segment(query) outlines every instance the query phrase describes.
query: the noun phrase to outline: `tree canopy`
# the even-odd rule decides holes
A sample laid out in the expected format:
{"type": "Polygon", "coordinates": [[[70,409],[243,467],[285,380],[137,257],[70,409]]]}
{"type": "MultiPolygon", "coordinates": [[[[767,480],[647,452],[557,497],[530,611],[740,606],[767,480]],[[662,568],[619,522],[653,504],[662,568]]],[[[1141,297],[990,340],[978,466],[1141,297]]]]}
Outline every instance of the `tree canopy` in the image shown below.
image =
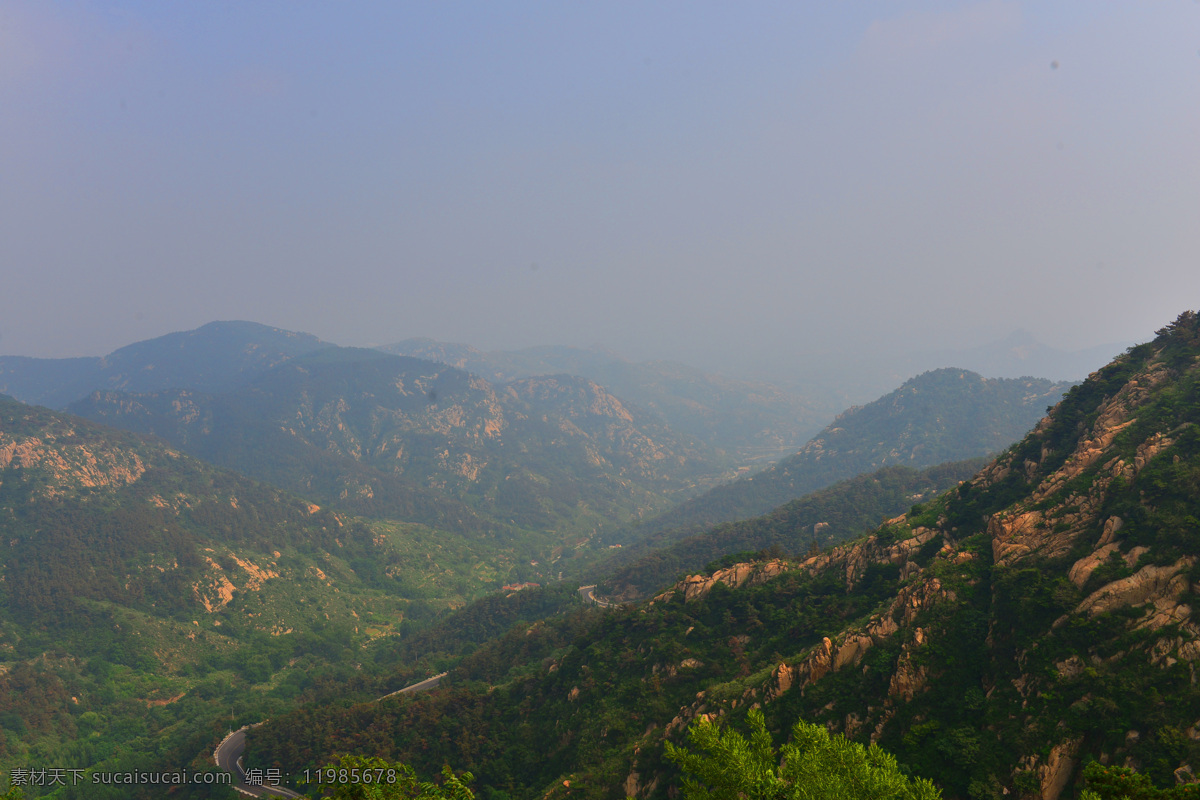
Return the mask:
{"type": "Polygon", "coordinates": [[[753,709],[748,714],[749,738],[732,729],[722,729],[705,716],[698,717],[689,728],[689,739],[696,751],[666,743],[667,757],[685,771],[684,796],[688,800],[941,800],[941,792],[929,780],[909,778],[901,772],[894,756],[875,745],[866,748],[839,735],[833,736],[822,726],[798,721],[792,729],[791,742],[776,750],[761,710],[753,709]]]}

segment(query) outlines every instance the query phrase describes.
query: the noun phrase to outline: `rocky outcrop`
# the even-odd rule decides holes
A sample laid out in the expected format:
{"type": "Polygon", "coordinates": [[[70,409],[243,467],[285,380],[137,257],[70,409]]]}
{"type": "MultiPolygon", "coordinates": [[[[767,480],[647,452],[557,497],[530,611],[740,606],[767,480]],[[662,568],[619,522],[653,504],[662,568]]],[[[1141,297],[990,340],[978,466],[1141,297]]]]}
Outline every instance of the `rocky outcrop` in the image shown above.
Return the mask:
{"type": "Polygon", "coordinates": [[[1038,768],[1038,775],[1042,800],[1058,800],[1068,785],[1078,764],[1078,754],[1083,741],[1082,737],[1059,744],[1052,748],[1046,762],[1038,768]]]}
{"type": "MultiPolygon", "coordinates": [[[[910,625],[919,614],[937,602],[955,598],[953,592],[945,590],[939,578],[932,578],[903,588],[885,610],[860,628],[846,631],[836,642],[827,637],[796,663],[780,663],[760,692],[767,702],[773,701],[792,689],[804,690],[827,675],[859,664],[870,649],[910,625]]],[[[912,652],[926,642],[925,632],[917,627],[912,641],[906,644],[897,669],[900,677],[894,677],[895,689],[888,695],[909,693],[908,699],[923,686],[928,673],[912,663],[912,652]]]]}
{"type": "Polygon", "coordinates": [[[135,482],[146,472],[146,466],[136,452],[120,447],[108,446],[102,447],[90,446],[77,440],[72,429],[56,434],[51,433],[31,437],[9,436],[0,431],[0,470],[13,469],[36,472],[40,485],[36,493],[44,497],[56,497],[75,489],[118,488],[135,482]]]}
{"type": "Polygon", "coordinates": [[[1195,563],[1195,558],[1188,557],[1168,566],[1147,565],[1133,575],[1106,585],[1092,593],[1077,606],[1074,613],[1084,613],[1095,616],[1123,606],[1135,606],[1158,600],[1172,600],[1188,589],[1187,575],[1181,573],[1195,563]]]}
{"type": "Polygon", "coordinates": [[[689,602],[704,597],[718,584],[723,584],[731,588],[764,583],[795,567],[791,564],[778,559],[765,562],[743,562],[715,572],[708,576],[696,575],[690,576],[677,584],[671,589],[655,597],[651,604],[667,600],[677,592],[682,594],[685,600],[689,602]]]}
{"type": "MultiPolygon", "coordinates": [[[[770,680],[765,688],[764,698],[769,702],[777,699],[791,689],[795,681],[797,670],[785,663],[780,663],[773,672],[770,680]]],[[[1196,737],[1200,739],[1200,734],[1196,737]]]]}
{"type": "Polygon", "coordinates": [[[1082,587],[1097,568],[1106,562],[1111,554],[1118,551],[1118,543],[1112,542],[1100,547],[1092,553],[1082,558],[1073,565],[1068,574],[1068,579],[1078,587],[1082,587]]]}
{"type": "Polygon", "coordinates": [[[911,701],[915,695],[924,689],[929,677],[927,667],[915,662],[915,651],[927,642],[924,629],[917,627],[912,640],[903,646],[895,671],[889,683],[888,696],[888,704],[911,701]]]}
{"type": "Polygon", "coordinates": [[[800,567],[811,574],[834,568],[843,574],[848,587],[852,589],[869,564],[877,563],[905,564],[918,549],[937,536],[941,535],[941,531],[919,527],[912,532],[907,532],[906,517],[902,515],[886,522],[886,526],[895,526],[910,534],[888,545],[881,544],[879,538],[874,536],[855,542],[833,548],[831,551],[810,557],[801,562],[800,567]]]}

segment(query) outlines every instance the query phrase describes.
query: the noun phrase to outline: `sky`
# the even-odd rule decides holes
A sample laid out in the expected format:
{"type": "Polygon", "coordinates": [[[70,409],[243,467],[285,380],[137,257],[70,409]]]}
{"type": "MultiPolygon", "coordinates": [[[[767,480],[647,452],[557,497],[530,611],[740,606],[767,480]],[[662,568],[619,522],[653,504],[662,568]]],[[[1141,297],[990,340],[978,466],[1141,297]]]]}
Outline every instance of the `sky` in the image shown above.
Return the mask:
{"type": "Polygon", "coordinates": [[[802,371],[807,365],[916,349],[978,346],[1020,329],[1065,350],[1146,339],[1183,310],[1200,306],[1200,2],[998,2],[509,2],[0,2],[0,354],[52,357],[99,355],[131,342],[221,319],[250,319],[348,345],[383,344],[421,335],[496,350],[546,344],[600,345],[635,358],[670,358],[729,372],[802,371]]]}

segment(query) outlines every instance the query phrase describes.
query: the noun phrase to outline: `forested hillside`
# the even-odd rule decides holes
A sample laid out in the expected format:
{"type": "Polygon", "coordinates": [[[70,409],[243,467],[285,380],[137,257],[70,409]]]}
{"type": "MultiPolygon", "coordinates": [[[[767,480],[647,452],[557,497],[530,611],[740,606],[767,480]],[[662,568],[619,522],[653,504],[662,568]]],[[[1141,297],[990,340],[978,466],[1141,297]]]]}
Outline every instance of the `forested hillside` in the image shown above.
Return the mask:
{"type": "Polygon", "coordinates": [[[270,724],[254,737],[252,759],[261,764],[322,764],[333,752],[368,752],[407,760],[431,770],[445,761],[477,773],[484,796],[668,797],[677,782],[675,768],[664,759],[663,740],[677,741],[694,717],[734,721],[758,706],[777,737],[801,717],[857,740],[881,742],[908,768],[937,782],[950,798],[1065,797],[1075,790],[1083,761],[1133,768],[1164,789],[1191,778],[1200,755],[1194,732],[1200,705],[1193,669],[1200,652],[1200,631],[1193,622],[1200,541],[1200,318],[1190,312],[1076,387],[1031,434],[999,456],[976,477],[878,528],[871,536],[800,560],[777,559],[739,565],[686,580],[640,606],[586,611],[515,630],[463,660],[438,693],[380,704],[337,709],[311,707],[270,724]]]}
{"type": "Polygon", "coordinates": [[[914,377],[896,390],[867,405],[846,410],[797,453],[764,470],[729,484],[718,486],[629,531],[629,536],[636,539],[671,529],[691,533],[718,523],[752,517],[840,480],[887,466],[906,466],[919,469],[947,462],[994,454],[1025,435],[1071,384],[1032,378],[988,379],[960,369],[940,369],[914,377]]]}
{"type": "Polygon", "coordinates": [[[628,602],[660,588],[667,580],[756,558],[783,556],[800,557],[869,533],[882,522],[974,476],[987,462],[983,459],[973,459],[917,470],[901,466],[885,468],[852,478],[794,500],[761,517],[719,525],[704,533],[677,540],[669,530],[617,551],[617,556],[590,568],[588,573],[602,581],[596,592],[610,600],[628,602]]]}
{"type": "Polygon", "coordinates": [[[769,383],[735,380],[671,361],[632,362],[604,350],[554,346],[536,347],[513,351],[482,351],[468,346],[425,339],[412,339],[379,348],[386,352],[447,363],[501,384],[525,378],[566,374],[580,376],[599,383],[618,396],[650,412],[672,428],[698,438],[728,452],[742,465],[774,459],[792,452],[840,410],[822,399],[787,391],[769,383]]]}
{"type": "Polygon", "coordinates": [[[71,406],[73,412],[114,425],[159,436],[197,456],[354,512],[443,526],[469,525],[507,528],[550,533],[567,555],[598,532],[667,507],[673,498],[721,475],[724,461],[712,448],[661,425],[589,380],[565,376],[533,378],[498,387],[463,371],[442,364],[348,348],[329,348],[293,359],[264,373],[236,392],[214,395],[181,390],[142,394],[99,392],[71,406]]]}
{"type": "MultiPolygon", "coordinates": [[[[0,525],[6,541],[0,566],[0,768],[68,765],[79,769],[210,769],[205,759],[221,730],[278,714],[302,698],[317,699],[335,688],[340,697],[360,683],[366,696],[389,688],[363,646],[390,637],[400,640],[438,615],[513,577],[517,556],[510,544],[420,526],[364,520],[331,511],[126,433],[0,397],[0,525]]],[[[122,786],[105,792],[87,784],[63,797],[130,797],[122,786]]]]}

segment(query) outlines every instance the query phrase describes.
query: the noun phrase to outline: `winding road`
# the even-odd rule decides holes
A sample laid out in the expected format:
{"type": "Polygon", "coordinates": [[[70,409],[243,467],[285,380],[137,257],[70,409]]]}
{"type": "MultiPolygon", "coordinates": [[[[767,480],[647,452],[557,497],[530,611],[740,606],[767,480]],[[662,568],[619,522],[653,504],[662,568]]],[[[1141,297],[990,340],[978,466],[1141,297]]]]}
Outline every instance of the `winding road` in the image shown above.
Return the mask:
{"type": "Polygon", "coordinates": [[[605,608],[613,608],[621,606],[622,604],[602,599],[594,595],[595,585],[579,586],[579,592],[585,602],[590,602],[605,608]]]}
{"type": "MultiPolygon", "coordinates": [[[[303,798],[303,795],[281,786],[271,785],[252,785],[246,783],[246,774],[242,764],[242,758],[245,748],[245,739],[247,731],[264,723],[260,722],[233,731],[223,739],[214,751],[213,758],[218,767],[232,774],[234,781],[233,788],[241,794],[251,797],[303,798]]],[[[378,698],[375,702],[400,694],[422,691],[436,688],[447,673],[441,673],[378,698]]]]}

